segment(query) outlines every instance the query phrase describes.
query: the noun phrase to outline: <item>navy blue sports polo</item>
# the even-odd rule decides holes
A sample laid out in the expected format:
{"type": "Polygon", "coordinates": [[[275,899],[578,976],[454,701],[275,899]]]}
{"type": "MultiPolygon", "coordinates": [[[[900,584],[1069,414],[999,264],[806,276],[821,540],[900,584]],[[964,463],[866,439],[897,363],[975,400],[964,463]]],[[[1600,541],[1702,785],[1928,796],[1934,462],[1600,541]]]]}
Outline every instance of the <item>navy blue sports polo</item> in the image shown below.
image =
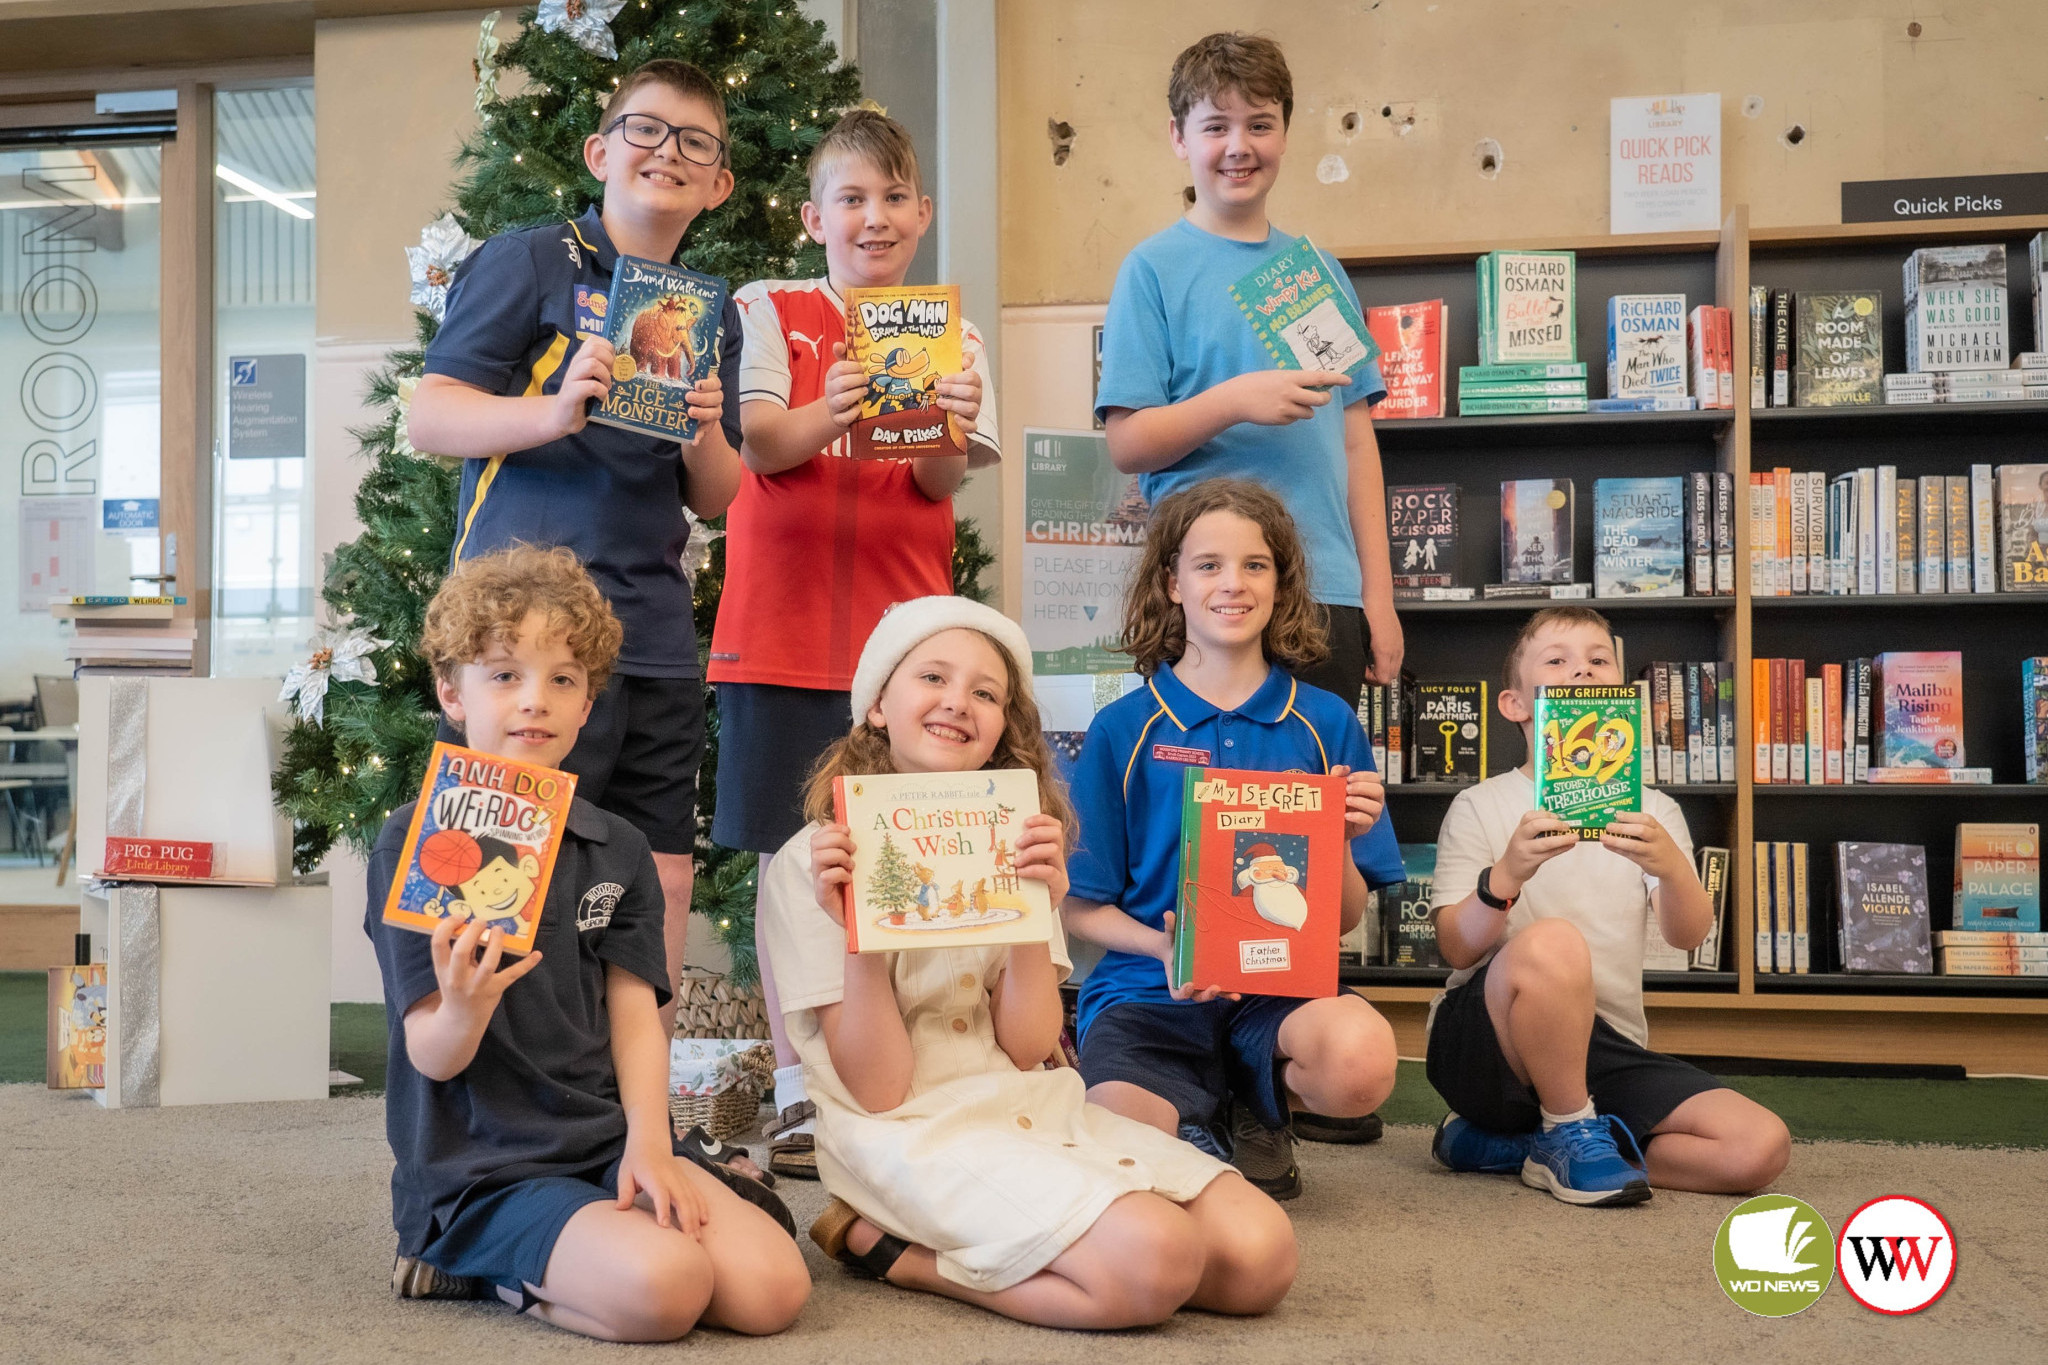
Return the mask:
{"type": "MultiPolygon", "coordinates": [[[[502,457],[464,460],[453,563],[519,542],[570,547],[584,564],[622,621],[625,636],[616,668],[622,674],[668,678],[701,676],[688,582],[679,562],[689,532],[682,505],[686,476],[679,443],[591,422],[580,433],[502,457]]],[[[460,265],[449,293],[445,320],[425,355],[424,372],[448,377],[504,397],[555,394],[579,341],[575,289],[607,290],[618,255],[593,206],[580,219],[502,233],[483,244],[460,265]]],[[[724,390],[722,428],[734,451],[740,449],[739,371],[742,340],[739,314],[728,296],[722,318],[719,371],[724,390]]]]}
{"type": "MultiPolygon", "coordinates": [[[[1067,866],[1073,895],[1116,906],[1145,925],[1159,929],[1179,898],[1183,770],[1195,765],[1324,775],[1336,766],[1375,771],[1371,752],[1354,712],[1335,696],[1272,668],[1263,684],[1237,709],[1223,712],[1188,689],[1164,666],[1141,688],[1101,710],[1087,732],[1071,788],[1082,834],[1067,866]]],[[[1110,951],[1081,986],[1077,1024],[1083,1033],[1102,1008],[1130,1001],[1171,1002],[1163,964],[1157,959],[1110,951]]],[[[1401,883],[1406,877],[1390,818],[1383,817],[1352,843],[1352,856],[1370,888],[1401,883]]]]}
{"type": "Polygon", "coordinates": [[[410,823],[413,802],[392,812],[369,856],[366,926],[381,968],[388,1023],[387,1134],[396,1162],[392,1178],[393,1220],[403,1254],[414,1255],[445,1231],[463,1207],[486,1194],[541,1175],[597,1180],[623,1149],[627,1126],[613,1064],[605,984],[608,963],[652,984],[658,1004],[670,999],[664,936],[665,901],[646,839],[624,821],[579,798],[573,801],[537,928],[541,964],[505,990],[468,1067],[448,1081],[433,1081],[414,1069],[405,1047],[405,1012],[439,988],[428,935],[383,924],[382,911],[410,823]]]}

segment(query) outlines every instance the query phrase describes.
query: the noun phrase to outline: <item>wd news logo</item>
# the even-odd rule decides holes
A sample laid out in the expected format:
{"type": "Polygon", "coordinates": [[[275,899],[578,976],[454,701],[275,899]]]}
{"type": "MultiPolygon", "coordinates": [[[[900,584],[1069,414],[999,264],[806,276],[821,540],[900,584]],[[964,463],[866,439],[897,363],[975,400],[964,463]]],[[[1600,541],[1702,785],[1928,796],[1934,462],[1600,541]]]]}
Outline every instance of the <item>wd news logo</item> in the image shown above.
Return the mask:
{"type": "Polygon", "coordinates": [[[1926,1308],[1942,1296],[1953,1278],[1955,1267],[1954,1233],[1940,1213],[1927,1203],[1910,1197],[1892,1196],[1870,1201],[1855,1211],[1843,1226],[1837,1254],[1843,1284],[1857,1301],[1874,1311],[1892,1315],[1912,1314],[1926,1308]]]}
{"type": "Polygon", "coordinates": [[[1732,1302],[1759,1316],[1786,1317],[1802,1311],[1823,1296],[1835,1272],[1835,1251],[1828,1224],[1810,1205],[1785,1195],[1762,1195],[1743,1202],[1725,1219],[1716,1236],[1713,1259],[1717,1280],[1732,1302]]]}

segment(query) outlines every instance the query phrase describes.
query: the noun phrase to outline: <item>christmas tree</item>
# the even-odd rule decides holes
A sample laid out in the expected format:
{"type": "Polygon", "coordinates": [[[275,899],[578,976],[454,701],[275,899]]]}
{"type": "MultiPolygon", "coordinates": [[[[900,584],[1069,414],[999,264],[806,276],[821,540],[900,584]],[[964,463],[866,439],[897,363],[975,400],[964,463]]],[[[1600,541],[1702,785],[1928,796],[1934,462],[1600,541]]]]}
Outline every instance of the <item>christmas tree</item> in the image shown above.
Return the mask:
{"type": "Polygon", "coordinates": [[[903,912],[915,903],[918,882],[905,855],[886,831],[867,885],[867,895],[874,905],[886,911],[903,912]]]}
{"type": "MultiPolygon", "coordinates": [[[[599,198],[601,187],[583,166],[581,147],[622,76],[656,57],[691,62],[725,84],[734,192],[723,205],[698,217],[683,241],[680,260],[737,286],[762,277],[800,278],[823,273],[823,252],[801,229],[808,154],[839,113],[859,98],[859,78],[791,0],[550,0],[521,13],[519,36],[502,42],[495,12],[481,26],[473,69],[479,123],[458,152],[454,210],[423,229],[420,247],[408,248],[418,345],[391,354],[365,395],[376,419],[352,432],[369,464],[355,499],[363,534],[334,552],[321,593],[336,623],[316,637],[312,657],[286,680],[299,712],[272,782],[277,805],[295,821],[295,866],[309,871],[340,841],[365,854],[390,812],[416,796],[439,717],[430,671],[415,652],[427,603],[443,578],[454,539],[459,468],[410,447],[405,414],[457,266],[482,239],[508,229],[577,216],[599,198]],[[517,94],[498,90],[505,71],[524,77],[517,94]]],[[[716,848],[700,837],[695,903],[732,948],[736,981],[753,981],[753,856],[716,848]]],[[[724,570],[716,526],[695,528],[684,567],[693,572],[700,654],[706,648],[724,570]]],[[[979,598],[978,574],[991,561],[971,522],[960,523],[955,589],[979,598]]],[[[718,727],[711,713],[700,795],[700,829],[709,830],[718,727]]]]}

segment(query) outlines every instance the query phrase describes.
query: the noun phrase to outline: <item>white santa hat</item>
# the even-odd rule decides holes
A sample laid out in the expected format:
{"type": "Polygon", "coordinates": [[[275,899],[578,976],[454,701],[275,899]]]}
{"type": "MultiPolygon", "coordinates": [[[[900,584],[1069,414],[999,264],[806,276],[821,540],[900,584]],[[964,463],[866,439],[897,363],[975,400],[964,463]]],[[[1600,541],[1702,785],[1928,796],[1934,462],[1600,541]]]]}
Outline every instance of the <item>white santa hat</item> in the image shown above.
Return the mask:
{"type": "Polygon", "coordinates": [[[1031,647],[1021,627],[994,609],[960,596],[934,595],[891,605],[864,646],[851,688],[851,718],[856,724],[865,719],[894,670],[913,649],[935,634],[958,628],[973,629],[991,637],[1010,655],[1026,695],[1031,691],[1031,647]]]}

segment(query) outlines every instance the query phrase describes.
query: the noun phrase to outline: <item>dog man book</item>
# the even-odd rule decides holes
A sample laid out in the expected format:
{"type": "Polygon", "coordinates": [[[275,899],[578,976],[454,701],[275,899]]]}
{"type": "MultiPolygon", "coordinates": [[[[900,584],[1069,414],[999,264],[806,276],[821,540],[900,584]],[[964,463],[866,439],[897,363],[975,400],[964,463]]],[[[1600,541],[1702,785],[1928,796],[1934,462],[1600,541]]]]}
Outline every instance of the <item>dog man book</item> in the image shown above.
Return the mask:
{"type": "Polygon", "coordinates": [[[834,784],[835,818],[849,828],[854,845],[853,876],[846,893],[845,923],[850,951],[866,953],[932,948],[980,947],[1045,942],[1050,938],[1052,908],[1047,884],[1017,874],[1016,845],[1025,820],[1041,811],[1035,774],[1022,769],[839,777],[834,784]]]}
{"type": "Polygon", "coordinates": [[[480,919],[511,954],[531,949],[577,781],[574,775],[437,742],[432,753],[383,915],[384,923],[430,934],[443,918],[480,919]]]}
{"type": "Polygon", "coordinates": [[[615,350],[612,388],[590,415],[591,421],[686,442],[695,439],[698,425],[688,414],[687,395],[695,382],[712,374],[718,362],[721,321],[727,289],[723,280],[652,260],[622,254],[615,267],[609,292],[602,300],[590,299],[591,320],[606,319],[605,334],[615,350]]]}
{"type": "Polygon", "coordinates": [[[1185,771],[1182,819],[1181,886],[1168,981],[1176,989],[1186,985],[1281,996],[1319,998],[1336,993],[1344,857],[1349,856],[1344,829],[1345,781],[1335,776],[1191,767],[1185,771]]]}
{"type": "Polygon", "coordinates": [[[1381,348],[1338,283],[1334,269],[1306,237],[1298,238],[1230,287],[1230,293],[1277,368],[1336,372],[1354,378],[1381,355],[1381,348]]]}
{"type": "Polygon", "coordinates": [[[966,449],[964,438],[937,403],[938,380],[963,370],[963,336],[958,285],[936,285],[846,290],[848,357],[862,366],[869,382],[851,433],[855,458],[895,458],[957,455],[966,449]]]}

